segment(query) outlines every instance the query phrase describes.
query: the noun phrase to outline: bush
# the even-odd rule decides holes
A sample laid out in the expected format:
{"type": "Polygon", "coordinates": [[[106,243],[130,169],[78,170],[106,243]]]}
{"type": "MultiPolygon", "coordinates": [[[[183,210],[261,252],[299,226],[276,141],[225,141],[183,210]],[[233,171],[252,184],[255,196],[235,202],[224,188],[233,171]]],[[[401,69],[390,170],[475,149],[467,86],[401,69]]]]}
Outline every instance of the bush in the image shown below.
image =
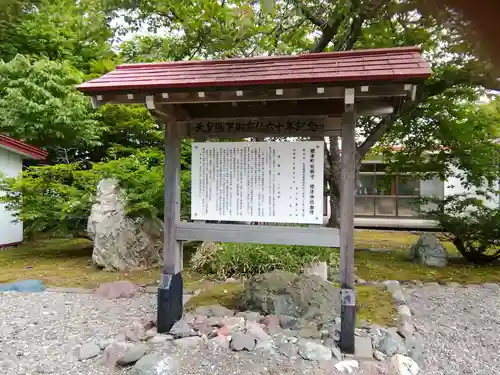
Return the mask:
{"type": "Polygon", "coordinates": [[[456,195],[437,202],[437,208],[427,214],[428,217],[438,221],[445,234],[466,260],[473,263],[480,264],[488,263],[500,258],[500,208],[485,207],[481,199],[475,198],[470,198],[463,195],[456,195]]]}
{"type": "Polygon", "coordinates": [[[278,269],[294,272],[299,272],[304,265],[310,262],[317,261],[326,261],[331,268],[338,268],[340,256],[338,249],[322,247],[291,246],[279,245],[244,244],[238,243],[219,243],[213,244],[205,243],[199,247],[191,260],[191,266],[194,271],[205,274],[217,276],[219,278],[225,278],[242,275],[247,276],[263,273],[278,269]]]}
{"type": "MultiPolygon", "coordinates": [[[[12,211],[18,219],[23,221],[25,232],[28,236],[43,232],[59,235],[75,234],[84,236],[88,217],[95,198],[97,182],[103,178],[116,178],[125,192],[127,214],[133,217],[155,217],[163,218],[164,191],[163,186],[163,152],[154,149],[141,151],[127,157],[93,164],[91,170],[78,163],[30,167],[18,178],[0,178],[0,191],[4,190],[4,195],[0,197],[0,203],[6,203],[8,209],[12,211]]],[[[188,214],[190,198],[189,194],[190,170],[183,170],[181,176],[182,206],[184,216],[188,214]]]]}

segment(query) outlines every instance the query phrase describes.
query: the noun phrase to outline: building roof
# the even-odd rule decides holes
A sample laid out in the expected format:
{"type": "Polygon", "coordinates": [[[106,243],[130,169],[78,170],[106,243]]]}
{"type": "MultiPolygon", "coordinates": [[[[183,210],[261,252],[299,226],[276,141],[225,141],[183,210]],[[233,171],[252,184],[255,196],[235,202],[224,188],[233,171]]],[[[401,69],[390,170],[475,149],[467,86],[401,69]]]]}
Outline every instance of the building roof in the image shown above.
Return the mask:
{"type": "Polygon", "coordinates": [[[12,152],[20,155],[30,159],[42,160],[46,159],[48,154],[47,152],[36,147],[12,138],[2,134],[0,134],[0,148],[6,149],[12,152]]]}
{"type": "Polygon", "coordinates": [[[116,92],[175,89],[214,88],[317,83],[340,84],[355,81],[363,82],[386,81],[398,81],[427,78],[431,73],[429,65],[423,58],[418,47],[403,47],[397,48],[375,49],[325,53],[315,53],[290,56],[277,56],[215,60],[130,64],[120,65],[114,71],[78,86],[81,91],[95,94],[107,92],[116,92]]]}

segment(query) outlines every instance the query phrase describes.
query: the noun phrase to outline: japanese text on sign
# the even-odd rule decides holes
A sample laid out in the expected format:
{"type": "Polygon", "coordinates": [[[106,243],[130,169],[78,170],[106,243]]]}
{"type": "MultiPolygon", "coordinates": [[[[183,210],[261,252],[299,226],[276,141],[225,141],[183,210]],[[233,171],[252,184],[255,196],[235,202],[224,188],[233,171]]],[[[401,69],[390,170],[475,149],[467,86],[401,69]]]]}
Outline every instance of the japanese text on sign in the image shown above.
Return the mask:
{"type": "Polygon", "coordinates": [[[285,223],[321,224],[323,217],[323,151],[324,143],[320,141],[308,142],[221,142],[208,143],[202,142],[193,143],[192,158],[192,194],[191,215],[194,220],[240,221],[251,221],[285,223]]]}

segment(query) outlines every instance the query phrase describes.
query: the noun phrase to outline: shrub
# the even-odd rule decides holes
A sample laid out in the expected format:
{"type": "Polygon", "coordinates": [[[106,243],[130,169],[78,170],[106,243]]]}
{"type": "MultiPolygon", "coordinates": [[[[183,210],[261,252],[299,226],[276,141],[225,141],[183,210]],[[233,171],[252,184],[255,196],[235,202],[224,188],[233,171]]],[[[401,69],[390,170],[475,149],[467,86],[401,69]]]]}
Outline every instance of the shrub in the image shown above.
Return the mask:
{"type": "Polygon", "coordinates": [[[454,195],[440,201],[433,201],[437,204],[437,208],[427,214],[428,217],[438,221],[445,234],[467,261],[478,264],[488,263],[500,258],[500,208],[492,208],[484,206],[483,201],[477,198],[472,198],[462,195],[454,195]]]}
{"type": "Polygon", "coordinates": [[[339,260],[340,255],[338,249],[322,247],[291,246],[279,245],[244,244],[238,243],[220,243],[209,245],[205,243],[199,247],[191,260],[191,266],[194,271],[223,278],[243,275],[248,276],[268,272],[276,269],[297,272],[307,263],[315,261],[326,261],[330,267],[338,268],[339,260]]]}

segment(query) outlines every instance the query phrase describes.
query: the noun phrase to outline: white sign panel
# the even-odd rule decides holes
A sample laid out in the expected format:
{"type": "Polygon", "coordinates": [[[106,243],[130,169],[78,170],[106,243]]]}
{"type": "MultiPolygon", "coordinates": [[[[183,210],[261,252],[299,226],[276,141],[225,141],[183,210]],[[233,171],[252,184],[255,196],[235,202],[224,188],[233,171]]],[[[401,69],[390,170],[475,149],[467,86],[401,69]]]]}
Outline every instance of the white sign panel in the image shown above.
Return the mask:
{"type": "Polygon", "coordinates": [[[323,183],[324,141],[308,141],[306,142],[193,142],[192,155],[191,215],[193,220],[232,221],[247,221],[310,224],[323,224],[323,183]]]}

